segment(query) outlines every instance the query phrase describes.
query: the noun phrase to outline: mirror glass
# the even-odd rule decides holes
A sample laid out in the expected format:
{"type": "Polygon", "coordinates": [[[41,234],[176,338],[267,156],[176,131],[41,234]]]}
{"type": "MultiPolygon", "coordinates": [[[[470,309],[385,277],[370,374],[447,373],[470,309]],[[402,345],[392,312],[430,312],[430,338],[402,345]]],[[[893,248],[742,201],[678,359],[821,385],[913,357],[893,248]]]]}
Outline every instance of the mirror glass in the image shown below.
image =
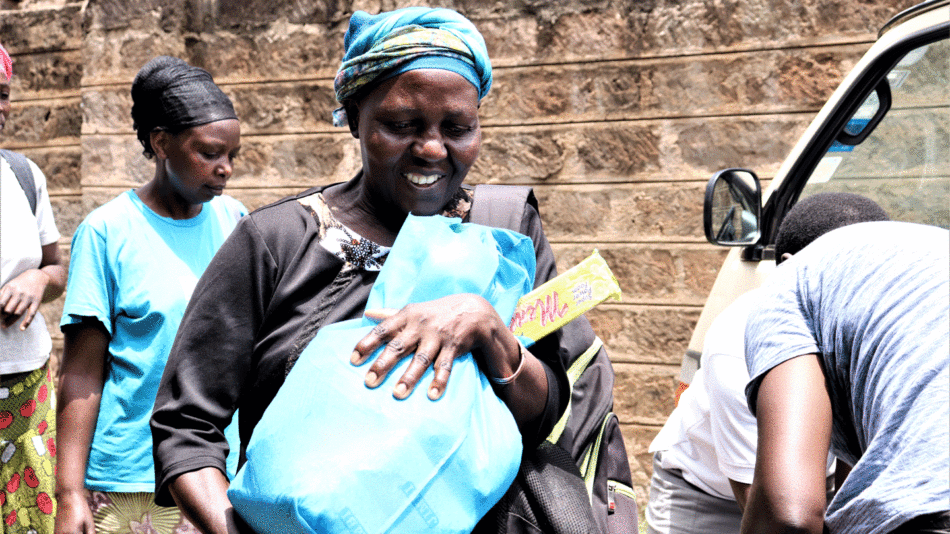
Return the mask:
{"type": "Polygon", "coordinates": [[[708,201],[709,213],[706,230],[708,239],[718,245],[748,245],[757,242],[760,236],[760,223],[759,219],[760,205],[760,192],[758,180],[752,172],[741,170],[725,170],[713,178],[711,197],[708,201]]]}
{"type": "Polygon", "coordinates": [[[870,94],[853,116],[848,122],[844,129],[846,133],[852,136],[859,136],[869,122],[877,113],[880,108],[880,99],[876,90],[870,94]]]}

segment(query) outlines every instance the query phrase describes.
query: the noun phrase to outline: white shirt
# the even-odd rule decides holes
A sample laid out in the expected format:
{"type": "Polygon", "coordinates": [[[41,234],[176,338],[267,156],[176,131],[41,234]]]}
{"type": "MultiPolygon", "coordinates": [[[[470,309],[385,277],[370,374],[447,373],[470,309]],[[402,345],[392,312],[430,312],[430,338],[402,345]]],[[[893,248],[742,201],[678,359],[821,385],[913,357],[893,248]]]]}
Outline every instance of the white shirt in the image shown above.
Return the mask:
{"type": "MultiPolygon", "coordinates": [[[[55,242],[61,237],[55,225],[46,185],[45,175],[33,162],[29,161],[37,193],[36,216],[32,213],[28,200],[8,163],[0,157],[0,288],[27,270],[40,267],[42,257],[42,247],[55,242]]],[[[42,315],[38,312],[26,331],[20,331],[20,321],[7,328],[0,328],[0,374],[16,373],[37,369],[45,363],[49,356],[52,346],[46,323],[42,315]]]]}
{"type": "MultiPolygon", "coordinates": [[[[745,357],[745,330],[749,315],[758,305],[764,293],[762,289],[755,289],[740,296],[719,314],[711,324],[705,338],[700,364],[691,384],[681,396],[679,403],[649,448],[650,452],[663,451],[661,466],[665,469],[680,469],[684,479],[708,493],[724,499],[736,500],[729,479],[746,484],[752,484],[757,450],[757,422],[748,407],[745,386],[750,380],[745,357]]],[[[834,457],[829,455],[827,476],[834,475],[834,457]]]]}
{"type": "Polygon", "coordinates": [[[748,409],[744,389],[749,377],[745,362],[744,335],[747,318],[756,300],[756,289],[739,297],[716,317],[706,335],[700,366],[689,388],[681,395],[680,402],[650,446],[650,452],[663,451],[661,466],[666,469],[680,469],[684,479],[708,493],[724,499],[736,500],[728,479],[747,484],[752,482],[755,462],[757,435],[756,420],[748,409]]]}

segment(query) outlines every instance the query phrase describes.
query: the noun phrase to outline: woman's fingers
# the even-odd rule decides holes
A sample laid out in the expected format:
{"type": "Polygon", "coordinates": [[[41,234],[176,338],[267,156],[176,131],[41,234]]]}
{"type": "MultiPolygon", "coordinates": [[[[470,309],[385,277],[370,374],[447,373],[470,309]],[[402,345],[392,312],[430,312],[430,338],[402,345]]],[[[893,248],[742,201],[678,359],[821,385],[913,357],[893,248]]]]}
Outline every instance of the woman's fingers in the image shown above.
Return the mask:
{"type": "Polygon", "coordinates": [[[445,351],[445,347],[443,347],[439,340],[431,338],[419,343],[414,354],[412,355],[410,363],[402,375],[394,388],[393,396],[399,399],[404,399],[409,396],[423,376],[434,363],[437,357],[441,358],[445,351]]]}
{"type": "Polygon", "coordinates": [[[23,315],[23,319],[20,326],[20,330],[26,330],[32,321],[36,314],[39,308],[39,301],[33,301],[29,306],[26,311],[23,315]]]}
{"type": "Polygon", "coordinates": [[[412,337],[403,332],[388,342],[383,350],[372,364],[365,378],[365,383],[367,387],[374,388],[379,386],[385,379],[393,367],[403,358],[415,351],[416,345],[412,337]]]}
{"type": "Polygon", "coordinates": [[[428,393],[428,397],[432,400],[437,400],[444,394],[454,362],[455,355],[449,352],[443,350],[440,355],[436,360],[434,364],[434,376],[429,386],[428,393]]]}
{"type": "Polygon", "coordinates": [[[492,348],[491,353],[486,357],[490,363],[497,353],[491,341],[498,339],[498,332],[507,332],[507,328],[490,305],[481,296],[461,294],[419,304],[411,304],[400,310],[380,309],[363,312],[367,318],[381,321],[355,347],[350,359],[353,365],[363,365],[382,345],[386,345],[365,374],[365,386],[372,388],[379,387],[403,358],[412,357],[393,389],[393,396],[399,399],[407,398],[430,367],[434,367],[434,375],[427,387],[427,395],[434,400],[442,397],[445,391],[455,358],[476,349],[492,348]]]}
{"type": "Polygon", "coordinates": [[[404,321],[394,315],[390,315],[377,325],[365,336],[358,342],[351,354],[351,363],[354,365],[362,365],[366,360],[370,356],[381,346],[391,340],[396,333],[400,332],[404,325],[404,321]]]}
{"type": "Polygon", "coordinates": [[[383,321],[389,318],[398,313],[399,309],[387,308],[381,308],[375,309],[365,310],[364,315],[365,317],[378,323],[383,321]]]}
{"type": "Polygon", "coordinates": [[[10,292],[1,311],[3,316],[3,327],[10,327],[21,317],[28,307],[28,303],[21,293],[10,292]]]}

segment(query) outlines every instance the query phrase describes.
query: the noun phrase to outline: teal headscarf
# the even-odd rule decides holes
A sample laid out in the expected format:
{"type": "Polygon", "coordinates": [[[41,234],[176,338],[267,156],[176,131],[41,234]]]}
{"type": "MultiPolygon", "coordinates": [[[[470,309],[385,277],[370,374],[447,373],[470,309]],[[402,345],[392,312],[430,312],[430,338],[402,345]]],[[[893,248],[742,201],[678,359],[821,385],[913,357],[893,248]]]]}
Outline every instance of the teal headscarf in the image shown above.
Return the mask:
{"type": "MultiPolygon", "coordinates": [[[[455,11],[441,8],[410,7],[374,15],[359,10],[352,15],[344,39],[345,52],[342,64],[336,76],[334,86],[337,100],[342,103],[371,83],[377,83],[410,70],[428,68],[447,70],[462,76],[477,88],[480,100],[488,93],[492,81],[491,66],[483,37],[469,20],[455,11]]],[[[347,122],[344,108],[339,108],[333,112],[334,126],[345,126],[347,122]]]]}

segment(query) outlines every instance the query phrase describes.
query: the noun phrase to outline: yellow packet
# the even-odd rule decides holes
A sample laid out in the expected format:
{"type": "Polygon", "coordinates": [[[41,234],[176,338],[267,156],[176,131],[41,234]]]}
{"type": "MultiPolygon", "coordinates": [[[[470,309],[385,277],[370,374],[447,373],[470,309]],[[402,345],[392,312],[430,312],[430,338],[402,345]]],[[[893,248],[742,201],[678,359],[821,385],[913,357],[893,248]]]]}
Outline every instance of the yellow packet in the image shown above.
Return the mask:
{"type": "Polygon", "coordinates": [[[514,334],[536,341],[555,331],[608,298],[620,301],[621,291],[619,285],[602,256],[595,250],[593,254],[574,267],[543,284],[521,298],[518,303],[509,327],[514,334]]]}

